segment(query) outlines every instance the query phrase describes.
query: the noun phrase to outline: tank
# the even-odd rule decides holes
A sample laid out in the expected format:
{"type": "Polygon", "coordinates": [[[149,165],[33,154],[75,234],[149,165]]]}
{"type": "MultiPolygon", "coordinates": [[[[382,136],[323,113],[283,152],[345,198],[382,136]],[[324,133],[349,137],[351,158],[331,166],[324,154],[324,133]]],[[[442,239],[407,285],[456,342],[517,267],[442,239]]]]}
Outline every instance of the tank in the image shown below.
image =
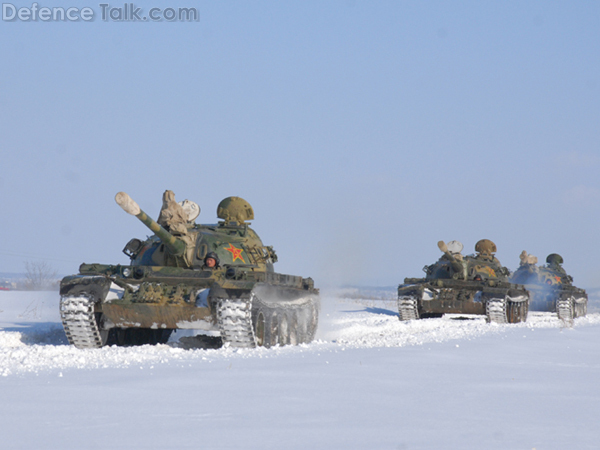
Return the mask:
{"type": "Polygon", "coordinates": [[[558,317],[563,320],[570,320],[587,315],[588,296],[585,290],[573,286],[573,278],[562,268],[563,258],[555,253],[548,255],[545,266],[537,266],[538,258],[523,251],[520,256],[520,267],[511,275],[510,280],[515,283],[523,284],[529,292],[530,298],[530,310],[535,311],[540,311],[557,313],[558,317]]]}
{"type": "Polygon", "coordinates": [[[501,323],[515,323],[527,321],[529,295],[523,286],[508,281],[509,271],[495,258],[496,246],[491,240],[479,240],[475,247],[477,254],[465,256],[461,254],[464,245],[457,241],[452,241],[447,244],[443,241],[438,241],[438,248],[444,253],[436,263],[423,267],[425,278],[405,278],[404,283],[398,286],[398,299],[399,317],[401,321],[435,317],[440,317],[446,313],[485,315],[488,322],[501,323]]]}
{"type": "Polygon", "coordinates": [[[123,346],[166,343],[173,330],[184,329],[204,330],[220,335],[223,345],[241,348],[307,343],[313,339],[317,328],[320,299],[312,279],[278,273],[272,268],[278,257],[271,246],[265,246],[247,221],[255,219],[253,209],[246,201],[238,197],[228,197],[219,204],[217,210],[218,224],[198,225],[194,221],[200,210],[193,201],[175,202],[173,191],[165,191],[163,205],[158,222],[149,217],[125,192],[119,192],[114,199],[126,212],[136,217],[154,233],[145,240],[134,238],[127,243],[123,251],[130,259],[130,264],[81,264],[78,274],[63,278],[60,285],[60,313],[65,332],[70,343],[79,348],[97,348],[109,345],[123,346]]]}

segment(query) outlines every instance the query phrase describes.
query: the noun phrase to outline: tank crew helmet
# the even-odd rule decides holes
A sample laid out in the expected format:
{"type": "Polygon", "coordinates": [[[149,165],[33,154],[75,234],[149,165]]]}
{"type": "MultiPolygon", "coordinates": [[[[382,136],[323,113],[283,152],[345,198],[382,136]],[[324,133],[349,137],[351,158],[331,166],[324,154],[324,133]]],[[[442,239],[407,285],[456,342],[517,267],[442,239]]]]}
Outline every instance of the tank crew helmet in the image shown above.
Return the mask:
{"type": "Polygon", "coordinates": [[[564,263],[563,258],[558,254],[554,253],[549,255],[548,255],[546,259],[546,263],[552,265],[560,265],[564,263]]]}
{"type": "Polygon", "coordinates": [[[218,204],[217,211],[217,217],[228,223],[231,222],[237,222],[238,224],[242,224],[247,220],[254,220],[254,214],[252,208],[247,201],[239,197],[227,197],[218,204]]]}
{"type": "Polygon", "coordinates": [[[220,262],[218,256],[215,252],[208,252],[204,259],[204,265],[212,268],[213,267],[219,267],[220,262]],[[210,266],[208,263],[209,258],[210,259],[213,259],[215,262],[214,266],[210,266]]]}
{"type": "Polygon", "coordinates": [[[490,256],[497,251],[496,245],[490,240],[486,239],[481,239],[483,240],[478,241],[475,246],[475,251],[483,255],[485,254],[490,256]]]}

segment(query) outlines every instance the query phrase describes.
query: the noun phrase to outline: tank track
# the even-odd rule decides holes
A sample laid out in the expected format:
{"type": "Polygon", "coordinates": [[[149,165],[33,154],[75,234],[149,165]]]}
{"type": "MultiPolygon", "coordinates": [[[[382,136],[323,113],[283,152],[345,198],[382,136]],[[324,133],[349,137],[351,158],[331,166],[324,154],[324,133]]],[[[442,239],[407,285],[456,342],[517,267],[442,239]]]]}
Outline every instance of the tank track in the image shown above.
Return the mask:
{"type": "Polygon", "coordinates": [[[102,335],[97,323],[96,316],[94,312],[94,304],[92,299],[81,295],[76,297],[68,296],[62,296],[60,302],[60,311],[62,323],[69,343],[80,349],[93,348],[98,348],[102,347],[103,343],[102,335]]]}
{"type": "Polygon", "coordinates": [[[569,322],[575,318],[575,306],[573,297],[566,297],[558,298],[556,302],[556,309],[558,317],[561,320],[569,322]]]}
{"type": "Polygon", "coordinates": [[[252,299],[221,299],[217,304],[217,320],[222,339],[224,344],[236,348],[255,348],[256,342],[252,321],[252,299]]]}
{"type": "Polygon", "coordinates": [[[418,301],[415,297],[411,296],[399,296],[398,301],[399,319],[402,321],[414,320],[419,319],[418,305],[418,301]]]}
{"type": "Polygon", "coordinates": [[[486,303],[486,313],[487,321],[491,323],[506,324],[508,323],[508,318],[507,311],[508,307],[506,298],[489,298],[486,303]]]}
{"type": "Polygon", "coordinates": [[[318,324],[318,303],[314,297],[310,296],[283,304],[271,303],[265,301],[253,294],[253,322],[255,326],[255,333],[257,344],[267,347],[278,345],[297,345],[311,342],[314,338],[318,324]]]}
{"type": "Polygon", "coordinates": [[[575,318],[587,316],[587,307],[588,299],[586,295],[586,297],[582,297],[578,299],[575,299],[574,304],[574,314],[575,318]]]}
{"type": "Polygon", "coordinates": [[[295,301],[285,305],[264,302],[253,293],[250,299],[221,299],[217,304],[217,321],[221,335],[224,344],[234,348],[253,348],[257,346],[271,347],[277,345],[296,345],[311,342],[314,338],[318,324],[317,303],[310,298],[300,302],[295,301]]]}
{"type": "Polygon", "coordinates": [[[493,297],[488,298],[486,302],[486,318],[489,323],[493,323],[504,324],[524,322],[526,321],[528,312],[528,301],[521,296],[513,298],[506,294],[503,298],[493,297]]]}
{"type": "Polygon", "coordinates": [[[556,301],[556,311],[559,319],[565,321],[572,321],[576,318],[585,316],[587,313],[587,298],[585,297],[576,298],[571,295],[567,296],[561,296],[556,301]]]}
{"type": "Polygon", "coordinates": [[[61,296],[60,311],[63,327],[69,343],[80,349],[100,348],[107,345],[130,346],[152,344],[165,344],[173,330],[169,329],[154,329],[134,328],[122,329],[118,328],[102,329],[102,314],[94,311],[94,301],[89,297],[81,294],[77,296],[61,296]]]}

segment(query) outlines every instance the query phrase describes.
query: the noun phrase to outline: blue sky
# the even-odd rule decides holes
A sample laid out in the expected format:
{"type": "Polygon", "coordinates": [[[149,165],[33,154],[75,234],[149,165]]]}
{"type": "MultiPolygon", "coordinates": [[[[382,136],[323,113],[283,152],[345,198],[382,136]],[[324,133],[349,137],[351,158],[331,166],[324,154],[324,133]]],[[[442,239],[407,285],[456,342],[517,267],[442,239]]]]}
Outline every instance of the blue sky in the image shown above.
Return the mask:
{"type": "MultiPolygon", "coordinates": [[[[94,22],[0,22],[2,65],[0,72],[0,206],[4,216],[0,237],[0,272],[23,272],[25,261],[46,260],[62,274],[75,273],[80,262],[127,263],[121,250],[130,237],[145,237],[145,227],[114,204],[114,194],[126,190],[148,214],[157,216],[165,188],[201,204],[200,223],[215,223],[217,202],[230,195],[244,197],[255,209],[254,228],[279,254],[277,271],[314,277],[318,284],[395,285],[438,258],[437,240],[461,240],[470,254],[477,240],[487,238],[497,243],[499,260],[514,270],[524,249],[544,260],[548,253],[559,252],[580,287],[600,287],[600,265],[597,254],[600,213],[600,4],[593,2],[298,1],[135,2],[145,13],[152,7],[198,7],[199,22],[102,22],[99,3],[79,3],[96,11],[94,22]]],[[[56,1],[39,6],[73,6],[56,1]]],[[[32,3],[13,3],[17,7],[30,7],[32,3]]]]}

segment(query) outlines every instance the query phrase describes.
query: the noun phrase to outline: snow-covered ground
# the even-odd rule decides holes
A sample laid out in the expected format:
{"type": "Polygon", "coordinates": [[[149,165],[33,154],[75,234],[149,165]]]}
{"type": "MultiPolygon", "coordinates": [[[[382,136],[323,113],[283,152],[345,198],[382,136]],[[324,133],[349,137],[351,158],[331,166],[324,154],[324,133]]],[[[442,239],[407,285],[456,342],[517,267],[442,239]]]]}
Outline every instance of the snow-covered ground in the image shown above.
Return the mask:
{"type": "Polygon", "coordinates": [[[183,350],[176,342],[181,335],[175,334],[168,345],[80,350],[67,345],[58,314],[58,295],[53,292],[11,292],[0,292],[0,429],[3,449],[176,449],[180,448],[207,449],[312,449],[599,449],[600,433],[595,421],[600,414],[600,314],[591,314],[568,326],[549,313],[531,313],[526,324],[500,326],[487,324],[482,318],[447,317],[407,323],[398,322],[393,301],[341,299],[325,294],[317,340],[309,345],[268,349],[238,350],[183,350]]]}

